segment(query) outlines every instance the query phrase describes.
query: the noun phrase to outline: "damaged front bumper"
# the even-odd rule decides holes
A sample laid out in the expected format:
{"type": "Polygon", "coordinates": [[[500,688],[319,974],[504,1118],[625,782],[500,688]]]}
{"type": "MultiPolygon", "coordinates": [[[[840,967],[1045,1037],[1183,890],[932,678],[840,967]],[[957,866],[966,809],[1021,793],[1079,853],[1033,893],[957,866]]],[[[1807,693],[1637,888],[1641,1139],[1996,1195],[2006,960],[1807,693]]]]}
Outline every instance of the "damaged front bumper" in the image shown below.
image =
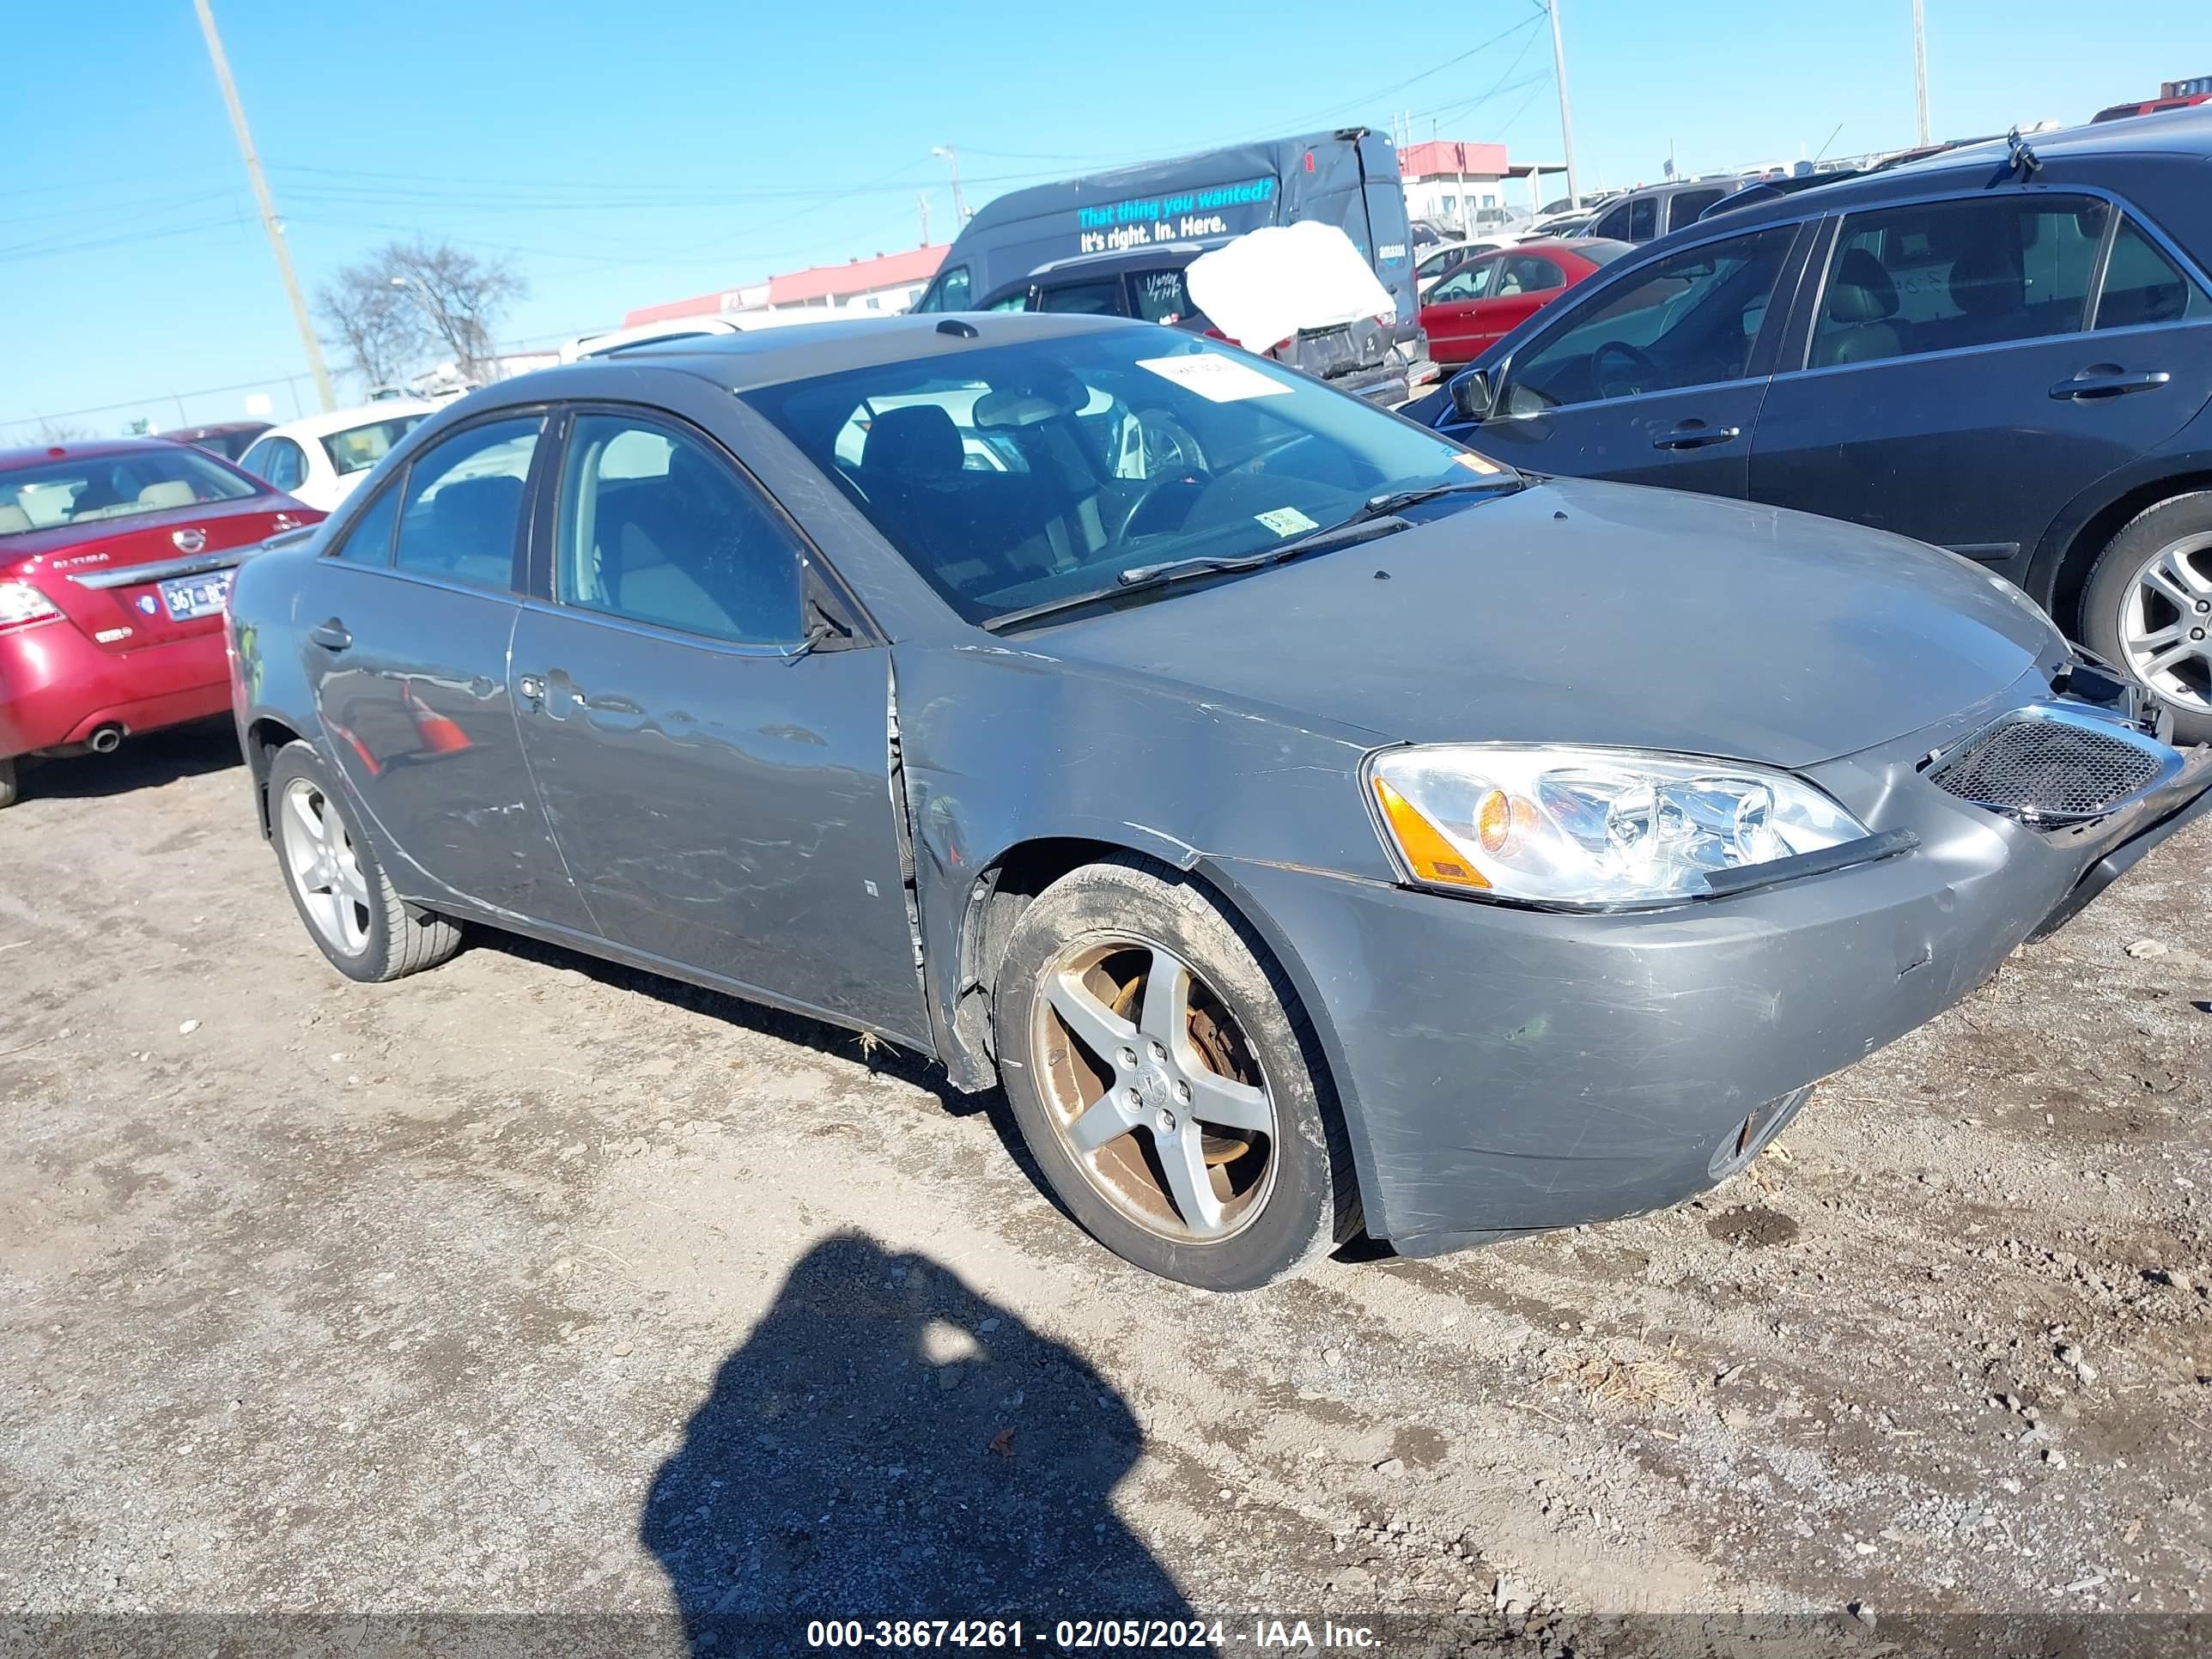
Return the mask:
{"type": "Polygon", "coordinates": [[[1343,1102],[1371,1231],[1407,1255],[1430,1255],[1518,1233],[1608,1219],[1680,1201],[1736,1169],[1795,1112],[1802,1090],[1930,1020],[1986,981],[2015,945],[2057,928],[2152,848],[2212,808],[2212,749],[2196,751],[2147,790],[2092,820],[2043,827],[1948,793],[1927,775],[1936,752],[1923,739],[1808,769],[1877,834],[1908,830],[1918,843],[1907,854],[1666,911],[1607,915],[1546,914],[1285,867],[1224,860],[1220,874],[1267,923],[1298,973],[1343,1102]]]}

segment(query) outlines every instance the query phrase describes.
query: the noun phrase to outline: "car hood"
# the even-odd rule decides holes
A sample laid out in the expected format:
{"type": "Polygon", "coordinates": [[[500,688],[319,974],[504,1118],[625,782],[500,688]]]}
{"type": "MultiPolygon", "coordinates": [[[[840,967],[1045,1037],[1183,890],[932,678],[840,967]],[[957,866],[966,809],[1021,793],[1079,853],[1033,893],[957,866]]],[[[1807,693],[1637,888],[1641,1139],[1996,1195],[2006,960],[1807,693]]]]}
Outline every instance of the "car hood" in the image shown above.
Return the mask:
{"type": "Polygon", "coordinates": [[[1170,679],[1394,740],[1573,742],[1690,752],[1800,768],[1863,750],[1962,712],[2064,653],[2062,638],[2022,595],[1955,556],[1901,538],[1794,512],[1665,490],[1559,479],[1445,513],[1402,532],[1030,635],[1031,647],[1156,680],[1170,679]]]}

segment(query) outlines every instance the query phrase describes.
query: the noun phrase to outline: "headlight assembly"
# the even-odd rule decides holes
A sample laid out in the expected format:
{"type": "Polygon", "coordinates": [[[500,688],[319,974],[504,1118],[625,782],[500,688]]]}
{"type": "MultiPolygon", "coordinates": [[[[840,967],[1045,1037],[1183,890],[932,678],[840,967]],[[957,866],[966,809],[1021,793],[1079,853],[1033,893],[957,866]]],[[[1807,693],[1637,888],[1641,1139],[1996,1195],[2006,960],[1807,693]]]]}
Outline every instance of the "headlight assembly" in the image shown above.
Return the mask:
{"type": "Polygon", "coordinates": [[[1466,894],[1568,907],[1607,907],[1690,901],[1741,883],[1711,879],[1724,872],[1812,853],[1867,837],[1867,829],[1826,794],[1787,773],[1753,765],[1682,756],[1563,745],[1460,744],[1392,749],[1370,757],[1367,777],[1379,820],[1406,872],[1419,885],[1466,894]]]}

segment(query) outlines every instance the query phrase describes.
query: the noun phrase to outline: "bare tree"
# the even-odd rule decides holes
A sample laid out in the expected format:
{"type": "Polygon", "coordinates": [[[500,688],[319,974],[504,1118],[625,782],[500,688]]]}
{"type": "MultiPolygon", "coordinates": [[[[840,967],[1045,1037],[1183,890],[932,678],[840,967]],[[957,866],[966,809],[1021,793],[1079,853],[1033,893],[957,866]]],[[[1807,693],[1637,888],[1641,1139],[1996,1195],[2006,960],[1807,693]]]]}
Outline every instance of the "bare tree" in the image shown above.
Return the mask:
{"type": "Polygon", "coordinates": [[[527,292],[524,282],[505,261],[481,259],[446,244],[417,240],[388,243],[361,264],[345,268],[318,291],[318,311],[349,356],[354,368],[370,386],[392,382],[410,365],[432,351],[444,351],[469,380],[486,379],[494,356],[493,330],[505,307],[527,292]]]}
{"type": "Polygon", "coordinates": [[[345,267],[318,289],[316,312],[348,356],[352,368],[369,388],[395,382],[427,349],[430,340],[421,310],[407,294],[392,284],[384,252],[363,264],[345,267]]]}
{"type": "Polygon", "coordinates": [[[429,244],[419,240],[410,244],[391,244],[384,252],[394,290],[413,295],[434,337],[449,350],[454,362],[470,380],[488,379],[494,355],[493,326],[506,306],[526,295],[526,284],[504,260],[483,260],[444,244],[429,244]]]}
{"type": "Polygon", "coordinates": [[[40,446],[53,446],[88,441],[94,436],[91,429],[74,423],[40,417],[36,425],[34,441],[40,446]]]}

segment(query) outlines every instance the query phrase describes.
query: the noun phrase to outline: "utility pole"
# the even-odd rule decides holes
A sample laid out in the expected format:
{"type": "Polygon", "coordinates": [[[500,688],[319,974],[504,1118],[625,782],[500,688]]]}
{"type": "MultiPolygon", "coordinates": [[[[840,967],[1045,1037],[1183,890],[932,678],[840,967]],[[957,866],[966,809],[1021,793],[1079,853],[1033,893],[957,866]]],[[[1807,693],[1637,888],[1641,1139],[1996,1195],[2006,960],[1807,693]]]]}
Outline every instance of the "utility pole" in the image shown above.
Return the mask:
{"type": "Polygon", "coordinates": [[[259,163],[243,108],[225,56],[208,0],[194,0],[198,17],[272,250],[325,412],[335,410],[336,401],[319,343],[287,249],[273,200],[259,163]]]}
{"type": "Polygon", "coordinates": [[[926,248],[929,246],[929,210],[927,191],[917,191],[917,201],[921,226],[921,246],[926,248]]]}
{"type": "Polygon", "coordinates": [[[955,237],[965,223],[968,216],[964,205],[958,173],[957,151],[954,146],[949,144],[933,148],[932,154],[946,159],[950,169],[955,222],[955,237]]]}
{"type": "Polygon", "coordinates": [[[1912,12],[1918,143],[1924,148],[1932,142],[1929,108],[1927,67],[1924,21],[1924,0],[1912,0],[1912,12]]]}
{"type": "Polygon", "coordinates": [[[1579,205],[1579,200],[1567,76],[1565,70],[1558,0],[1542,0],[1549,17],[1554,52],[1555,79],[1557,84],[1570,204],[1579,205]]]}

